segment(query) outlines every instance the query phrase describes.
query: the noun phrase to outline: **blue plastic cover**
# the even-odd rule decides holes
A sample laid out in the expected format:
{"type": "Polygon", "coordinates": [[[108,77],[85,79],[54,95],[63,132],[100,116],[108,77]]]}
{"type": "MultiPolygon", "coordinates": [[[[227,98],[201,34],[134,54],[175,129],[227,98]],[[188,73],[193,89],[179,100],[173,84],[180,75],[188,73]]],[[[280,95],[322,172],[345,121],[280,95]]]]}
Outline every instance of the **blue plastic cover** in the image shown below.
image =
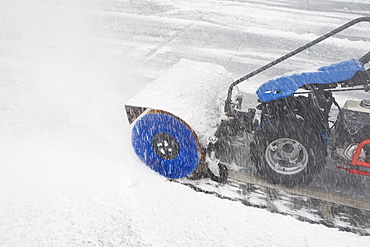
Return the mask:
{"type": "Polygon", "coordinates": [[[289,96],[295,93],[298,89],[304,85],[311,84],[327,84],[341,81],[350,79],[354,76],[357,71],[362,71],[365,69],[363,63],[355,59],[344,61],[327,66],[319,68],[316,72],[312,72],[292,75],[268,81],[259,87],[256,93],[262,102],[268,102],[274,100],[281,99],[289,96]]]}

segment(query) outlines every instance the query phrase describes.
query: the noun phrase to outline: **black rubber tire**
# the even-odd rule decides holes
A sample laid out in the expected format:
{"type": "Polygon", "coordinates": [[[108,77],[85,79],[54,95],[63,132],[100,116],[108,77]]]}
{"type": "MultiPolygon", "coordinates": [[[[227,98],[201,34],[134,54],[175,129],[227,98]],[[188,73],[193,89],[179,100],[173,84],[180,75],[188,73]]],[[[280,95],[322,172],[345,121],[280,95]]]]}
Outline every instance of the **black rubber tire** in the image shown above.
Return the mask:
{"type": "Polygon", "coordinates": [[[210,170],[209,168],[208,170],[208,174],[211,180],[215,181],[219,183],[223,183],[227,180],[228,176],[228,170],[226,166],[220,163],[217,165],[219,166],[219,170],[220,176],[217,176],[213,174],[210,170]]]}
{"type": "Polygon", "coordinates": [[[274,184],[279,184],[289,187],[293,187],[302,184],[307,184],[311,182],[315,175],[321,172],[325,164],[325,157],[327,156],[326,145],[321,136],[307,126],[303,120],[293,119],[287,119],[285,120],[276,120],[265,124],[256,131],[254,140],[251,146],[251,160],[256,163],[257,172],[265,179],[274,184]]]}

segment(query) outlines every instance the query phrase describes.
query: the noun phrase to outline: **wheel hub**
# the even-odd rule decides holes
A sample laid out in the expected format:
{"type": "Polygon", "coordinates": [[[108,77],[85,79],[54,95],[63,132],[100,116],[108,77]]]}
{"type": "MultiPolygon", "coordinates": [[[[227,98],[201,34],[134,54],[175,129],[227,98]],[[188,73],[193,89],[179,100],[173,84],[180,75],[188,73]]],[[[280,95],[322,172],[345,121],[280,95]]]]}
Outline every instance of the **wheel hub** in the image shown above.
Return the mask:
{"type": "Polygon", "coordinates": [[[289,141],[281,141],[277,143],[277,150],[276,155],[281,156],[281,158],[285,160],[289,160],[291,162],[297,159],[301,148],[299,144],[289,141]]]}
{"type": "Polygon", "coordinates": [[[180,150],[179,145],[175,138],[172,136],[166,133],[158,133],[153,137],[152,141],[152,145],[153,149],[158,156],[166,160],[170,160],[175,159],[178,155],[180,150]]]}
{"type": "Polygon", "coordinates": [[[275,172],[282,174],[288,175],[292,175],[300,172],[305,169],[308,163],[308,153],[305,147],[301,143],[296,140],[288,138],[282,138],[275,140],[268,145],[266,149],[265,155],[267,163],[275,172]]]}

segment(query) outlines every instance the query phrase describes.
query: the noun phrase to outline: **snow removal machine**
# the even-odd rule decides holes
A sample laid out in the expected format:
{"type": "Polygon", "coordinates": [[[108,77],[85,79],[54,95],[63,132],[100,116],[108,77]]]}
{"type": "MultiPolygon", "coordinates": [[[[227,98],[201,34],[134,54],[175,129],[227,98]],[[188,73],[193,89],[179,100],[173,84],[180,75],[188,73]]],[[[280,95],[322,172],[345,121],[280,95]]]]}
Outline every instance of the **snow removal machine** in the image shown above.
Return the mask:
{"type": "Polygon", "coordinates": [[[370,22],[370,17],[361,17],[351,21],[248,74],[233,82],[223,66],[187,60],[182,60],[157,79],[147,85],[143,91],[133,97],[124,105],[129,122],[132,126],[132,144],[135,152],[142,162],[158,173],[170,179],[189,177],[207,174],[213,181],[225,182],[232,167],[225,161],[232,151],[226,151],[224,140],[243,137],[247,144],[242,152],[244,163],[237,166],[253,166],[258,175],[271,183],[291,187],[310,183],[324,168],[328,158],[339,168],[353,174],[370,176],[370,97],[346,101],[341,107],[333,96],[333,92],[360,90],[369,92],[370,70],[364,67],[370,60],[370,52],[359,58],[342,61],[307,72],[289,75],[267,81],[259,87],[255,94],[236,92],[235,86],[289,58],[360,22],[370,22]]]}

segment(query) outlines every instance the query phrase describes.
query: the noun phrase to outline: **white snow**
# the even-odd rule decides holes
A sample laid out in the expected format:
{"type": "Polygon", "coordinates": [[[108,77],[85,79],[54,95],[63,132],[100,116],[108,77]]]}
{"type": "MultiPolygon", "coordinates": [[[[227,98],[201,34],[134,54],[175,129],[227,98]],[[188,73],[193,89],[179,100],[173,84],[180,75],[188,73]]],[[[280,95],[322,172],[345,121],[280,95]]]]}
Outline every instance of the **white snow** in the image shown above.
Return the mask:
{"type": "MultiPolygon", "coordinates": [[[[208,14],[211,21],[219,15],[218,24],[222,30],[222,24],[237,27],[239,22],[232,17],[237,9],[239,18],[246,19],[253,9],[253,21],[258,26],[267,28],[271,21],[288,23],[284,19],[287,15],[302,27],[307,23],[330,22],[330,26],[343,23],[340,15],[334,9],[324,17],[322,12],[311,11],[299,6],[300,12],[289,12],[289,5],[301,1],[278,1],[283,6],[276,9],[266,1],[262,3],[212,0],[198,1],[116,1],[0,0],[0,231],[0,246],[368,246],[370,238],[298,221],[290,217],[276,214],[194,191],[186,186],[171,182],[153,172],[140,162],[133,152],[130,142],[130,129],[122,107],[125,102],[143,88],[149,79],[139,73],[148,70],[148,74],[158,76],[178,60],[176,47],[181,41],[173,41],[172,50],[174,57],[154,57],[149,62],[145,54],[160,44],[151,34],[166,35],[158,26],[150,32],[145,26],[150,19],[160,21],[166,14],[185,19],[187,10],[208,14]],[[110,11],[117,12],[137,12],[143,19],[113,17],[110,11]],[[264,19],[263,5],[269,6],[268,21],[264,19]],[[305,21],[304,25],[299,20],[301,16],[305,21]]],[[[193,54],[183,54],[189,59],[202,60],[201,48],[197,57],[193,54]]],[[[344,19],[358,16],[347,12],[344,19]]],[[[283,29],[285,25],[281,23],[277,29],[283,29]]],[[[368,11],[370,4],[365,4],[368,11]]]]}
{"type": "Polygon", "coordinates": [[[228,86],[232,81],[223,67],[219,65],[201,62],[196,62],[189,60],[181,60],[165,73],[154,81],[146,85],[144,89],[124,104],[130,106],[141,107],[169,112],[187,123],[196,134],[202,147],[206,147],[209,141],[209,137],[214,135],[221,120],[225,101],[227,94],[228,86]]]}

